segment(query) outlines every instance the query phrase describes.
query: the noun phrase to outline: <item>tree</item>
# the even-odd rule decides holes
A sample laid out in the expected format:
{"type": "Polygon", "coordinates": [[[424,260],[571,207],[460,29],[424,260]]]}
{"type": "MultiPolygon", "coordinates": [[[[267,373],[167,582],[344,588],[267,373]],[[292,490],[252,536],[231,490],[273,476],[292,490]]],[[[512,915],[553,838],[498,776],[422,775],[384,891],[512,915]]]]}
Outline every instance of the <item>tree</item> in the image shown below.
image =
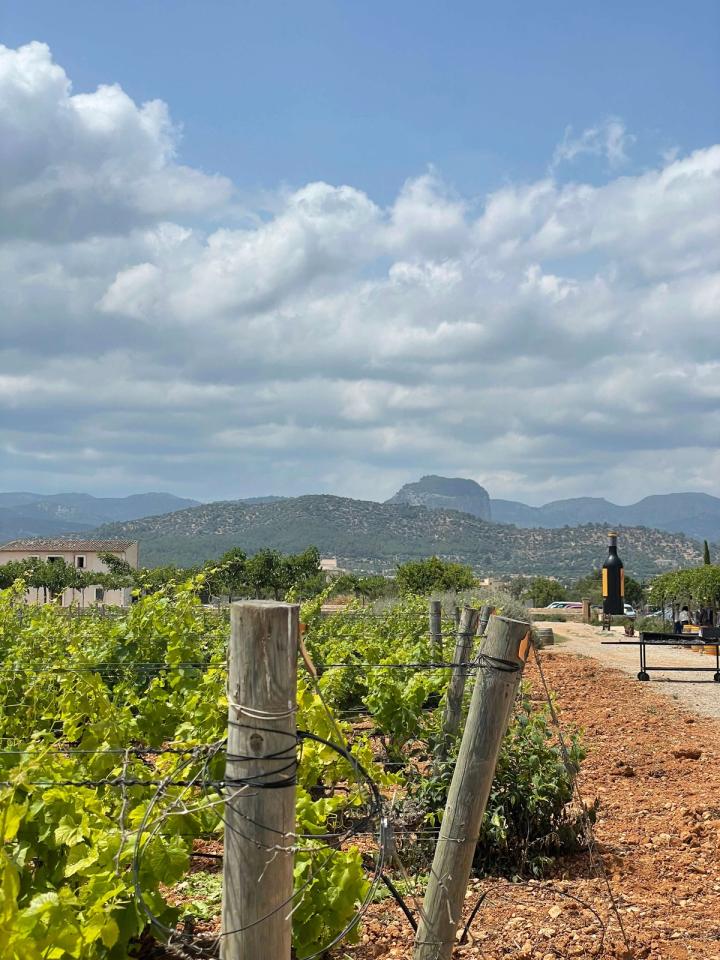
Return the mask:
{"type": "Polygon", "coordinates": [[[333,582],[333,594],[339,595],[352,593],[356,597],[362,599],[363,603],[375,600],[388,593],[393,582],[381,575],[361,576],[348,572],[340,575],[333,582]]]}
{"type": "Polygon", "coordinates": [[[709,546],[708,541],[704,539],[703,544],[703,565],[711,565],[711,560],[709,546]]]}
{"type": "Polygon", "coordinates": [[[510,581],[508,585],[508,592],[510,596],[519,601],[528,588],[530,581],[527,577],[521,576],[515,576],[510,581]]]}
{"type": "Polygon", "coordinates": [[[317,547],[310,547],[301,553],[294,555],[283,555],[278,550],[264,549],[248,559],[246,565],[247,582],[251,595],[260,598],[265,597],[269,595],[278,600],[291,589],[295,590],[298,596],[313,595],[326,584],[320,566],[320,556],[317,547]]]}
{"type": "Polygon", "coordinates": [[[567,592],[567,597],[572,600],[581,600],[588,597],[593,605],[599,605],[602,601],[602,574],[600,569],[594,569],[591,573],[575,581],[567,592]]]}
{"type": "Polygon", "coordinates": [[[33,587],[44,590],[48,599],[52,600],[73,584],[75,573],[75,568],[67,564],[64,559],[58,558],[51,560],[44,560],[32,559],[32,565],[28,569],[28,583],[33,587]]]}
{"type": "Polygon", "coordinates": [[[221,556],[217,562],[207,564],[205,569],[207,590],[210,595],[227,595],[229,603],[235,596],[247,595],[248,583],[247,554],[239,548],[233,548],[221,556]]]}
{"type": "Polygon", "coordinates": [[[700,607],[711,607],[715,612],[720,604],[720,565],[703,565],[697,567],[669,572],[656,577],[650,584],[649,594],[652,604],[662,608],[668,603],[676,606],[687,603],[700,607]]]}
{"type": "Polygon", "coordinates": [[[424,560],[405,563],[397,566],[396,581],[400,593],[407,594],[427,595],[436,591],[459,591],[471,588],[477,583],[472,569],[462,564],[442,560],[434,556],[424,560]]]}
{"type": "Polygon", "coordinates": [[[557,580],[547,577],[535,577],[530,582],[530,584],[526,592],[525,597],[533,602],[534,606],[539,608],[546,607],[552,602],[565,599],[566,593],[565,588],[557,580]]]}
{"type": "Polygon", "coordinates": [[[0,565],[0,589],[10,588],[17,579],[27,579],[28,569],[28,564],[23,561],[11,561],[6,564],[0,565]]]}
{"type": "Polygon", "coordinates": [[[135,573],[134,568],[125,560],[110,552],[99,552],[98,557],[105,565],[110,573],[118,577],[132,577],[135,573]]]}
{"type": "Polygon", "coordinates": [[[624,591],[625,601],[629,603],[634,607],[641,607],[645,602],[645,586],[634,578],[628,575],[624,576],[624,591]]]}

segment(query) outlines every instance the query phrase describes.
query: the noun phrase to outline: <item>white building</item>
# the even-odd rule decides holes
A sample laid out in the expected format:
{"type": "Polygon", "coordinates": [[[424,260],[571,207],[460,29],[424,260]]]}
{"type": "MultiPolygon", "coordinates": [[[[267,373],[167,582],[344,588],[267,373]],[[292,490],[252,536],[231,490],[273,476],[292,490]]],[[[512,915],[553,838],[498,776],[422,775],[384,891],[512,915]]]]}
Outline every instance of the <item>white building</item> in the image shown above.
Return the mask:
{"type": "MultiPolygon", "coordinates": [[[[64,560],[66,564],[84,571],[108,572],[108,568],[99,557],[99,553],[110,553],[126,562],[134,569],[139,568],[138,541],[122,540],[36,539],[18,539],[0,546],[0,564],[35,558],[45,561],[64,560]]],[[[80,590],[65,589],[61,599],[62,606],[67,606],[74,602],[83,607],[98,603],[124,606],[130,604],[130,588],[106,590],[101,585],[92,585],[80,590]]],[[[27,603],[44,603],[46,598],[44,589],[29,588],[25,598],[27,603]]]]}

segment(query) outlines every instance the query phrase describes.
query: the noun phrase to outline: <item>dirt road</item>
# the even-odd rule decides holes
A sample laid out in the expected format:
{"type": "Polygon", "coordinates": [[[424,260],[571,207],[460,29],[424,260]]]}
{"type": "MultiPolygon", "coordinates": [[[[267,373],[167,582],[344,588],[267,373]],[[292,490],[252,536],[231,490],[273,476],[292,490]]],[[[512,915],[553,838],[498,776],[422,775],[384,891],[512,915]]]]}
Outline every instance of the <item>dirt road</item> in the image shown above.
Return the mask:
{"type": "MultiPolygon", "coordinates": [[[[639,657],[638,646],[630,644],[626,647],[603,645],[602,640],[626,640],[623,628],[613,628],[611,638],[599,628],[581,623],[565,622],[552,625],[559,642],[559,649],[581,656],[594,658],[604,665],[616,668],[636,679],[639,668],[639,657]]],[[[660,693],[706,717],[720,718],[720,683],[713,682],[713,672],[698,673],[679,671],[657,672],[651,671],[649,684],[656,693],[660,693]]],[[[715,669],[715,657],[687,649],[664,647],[647,647],[649,665],[668,665],[674,667],[698,667],[715,669]]]]}

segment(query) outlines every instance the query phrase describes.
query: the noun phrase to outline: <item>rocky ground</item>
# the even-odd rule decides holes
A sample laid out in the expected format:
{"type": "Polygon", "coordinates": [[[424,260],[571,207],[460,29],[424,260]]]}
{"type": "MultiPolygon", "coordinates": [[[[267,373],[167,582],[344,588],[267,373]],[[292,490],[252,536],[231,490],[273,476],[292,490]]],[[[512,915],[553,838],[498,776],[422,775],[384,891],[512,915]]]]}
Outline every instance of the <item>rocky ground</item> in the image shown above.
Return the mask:
{"type": "MultiPolygon", "coordinates": [[[[580,855],[558,864],[552,879],[521,884],[489,879],[474,881],[466,899],[466,917],[484,893],[486,897],[470,929],[468,942],[456,948],[456,958],[539,960],[583,957],[648,958],[652,960],[720,959],[720,722],[699,715],[659,690],[655,683],[642,683],[587,656],[578,656],[561,647],[540,654],[548,683],[556,694],[562,725],[582,727],[588,752],[580,782],[584,800],[600,799],[595,856],[580,855]]],[[[358,944],[333,951],[333,959],[371,960],[412,957],[412,930],[391,899],[371,907],[358,944]]],[[[525,672],[537,696],[541,695],[537,666],[531,662],[525,672]]],[[[720,687],[708,685],[712,695],[720,699],[720,687]]]]}

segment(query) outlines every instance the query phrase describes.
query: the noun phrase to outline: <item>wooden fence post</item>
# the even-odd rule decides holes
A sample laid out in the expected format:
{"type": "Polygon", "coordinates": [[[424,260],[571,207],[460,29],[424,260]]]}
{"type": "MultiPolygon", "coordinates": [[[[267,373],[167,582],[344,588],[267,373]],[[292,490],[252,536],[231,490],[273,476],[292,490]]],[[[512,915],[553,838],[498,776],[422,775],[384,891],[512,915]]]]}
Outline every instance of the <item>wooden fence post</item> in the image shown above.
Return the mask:
{"type": "Polygon", "coordinates": [[[442,620],[442,603],[438,600],[431,600],[429,603],[429,626],[431,642],[432,657],[435,662],[441,662],[443,655],[442,620]]]}
{"type": "Polygon", "coordinates": [[[519,655],[530,630],[529,623],[493,616],[490,621],[486,638],[481,648],[482,655],[517,664],[517,670],[489,661],[480,668],[473,692],[468,716],[448,796],[415,942],[414,960],[450,960],[462,914],[465,893],[501,743],[507,727],[524,665],[519,655]]]}
{"type": "Polygon", "coordinates": [[[477,629],[477,636],[482,637],[484,636],[489,622],[490,617],[494,612],[495,608],[493,606],[485,604],[481,609],[477,629]]]}
{"type": "Polygon", "coordinates": [[[465,664],[469,662],[473,639],[475,635],[479,618],[479,610],[464,606],[461,613],[453,656],[453,663],[463,665],[453,668],[447,691],[441,738],[438,749],[438,755],[441,759],[446,756],[449,742],[459,729],[462,711],[462,703],[466,680],[465,664]]]}
{"type": "Polygon", "coordinates": [[[268,601],[234,602],[231,607],[231,631],[228,671],[228,736],[225,781],[226,785],[221,960],[254,960],[266,956],[278,960],[290,960],[291,947],[296,756],[296,721],[295,717],[299,606],[268,601]]]}

